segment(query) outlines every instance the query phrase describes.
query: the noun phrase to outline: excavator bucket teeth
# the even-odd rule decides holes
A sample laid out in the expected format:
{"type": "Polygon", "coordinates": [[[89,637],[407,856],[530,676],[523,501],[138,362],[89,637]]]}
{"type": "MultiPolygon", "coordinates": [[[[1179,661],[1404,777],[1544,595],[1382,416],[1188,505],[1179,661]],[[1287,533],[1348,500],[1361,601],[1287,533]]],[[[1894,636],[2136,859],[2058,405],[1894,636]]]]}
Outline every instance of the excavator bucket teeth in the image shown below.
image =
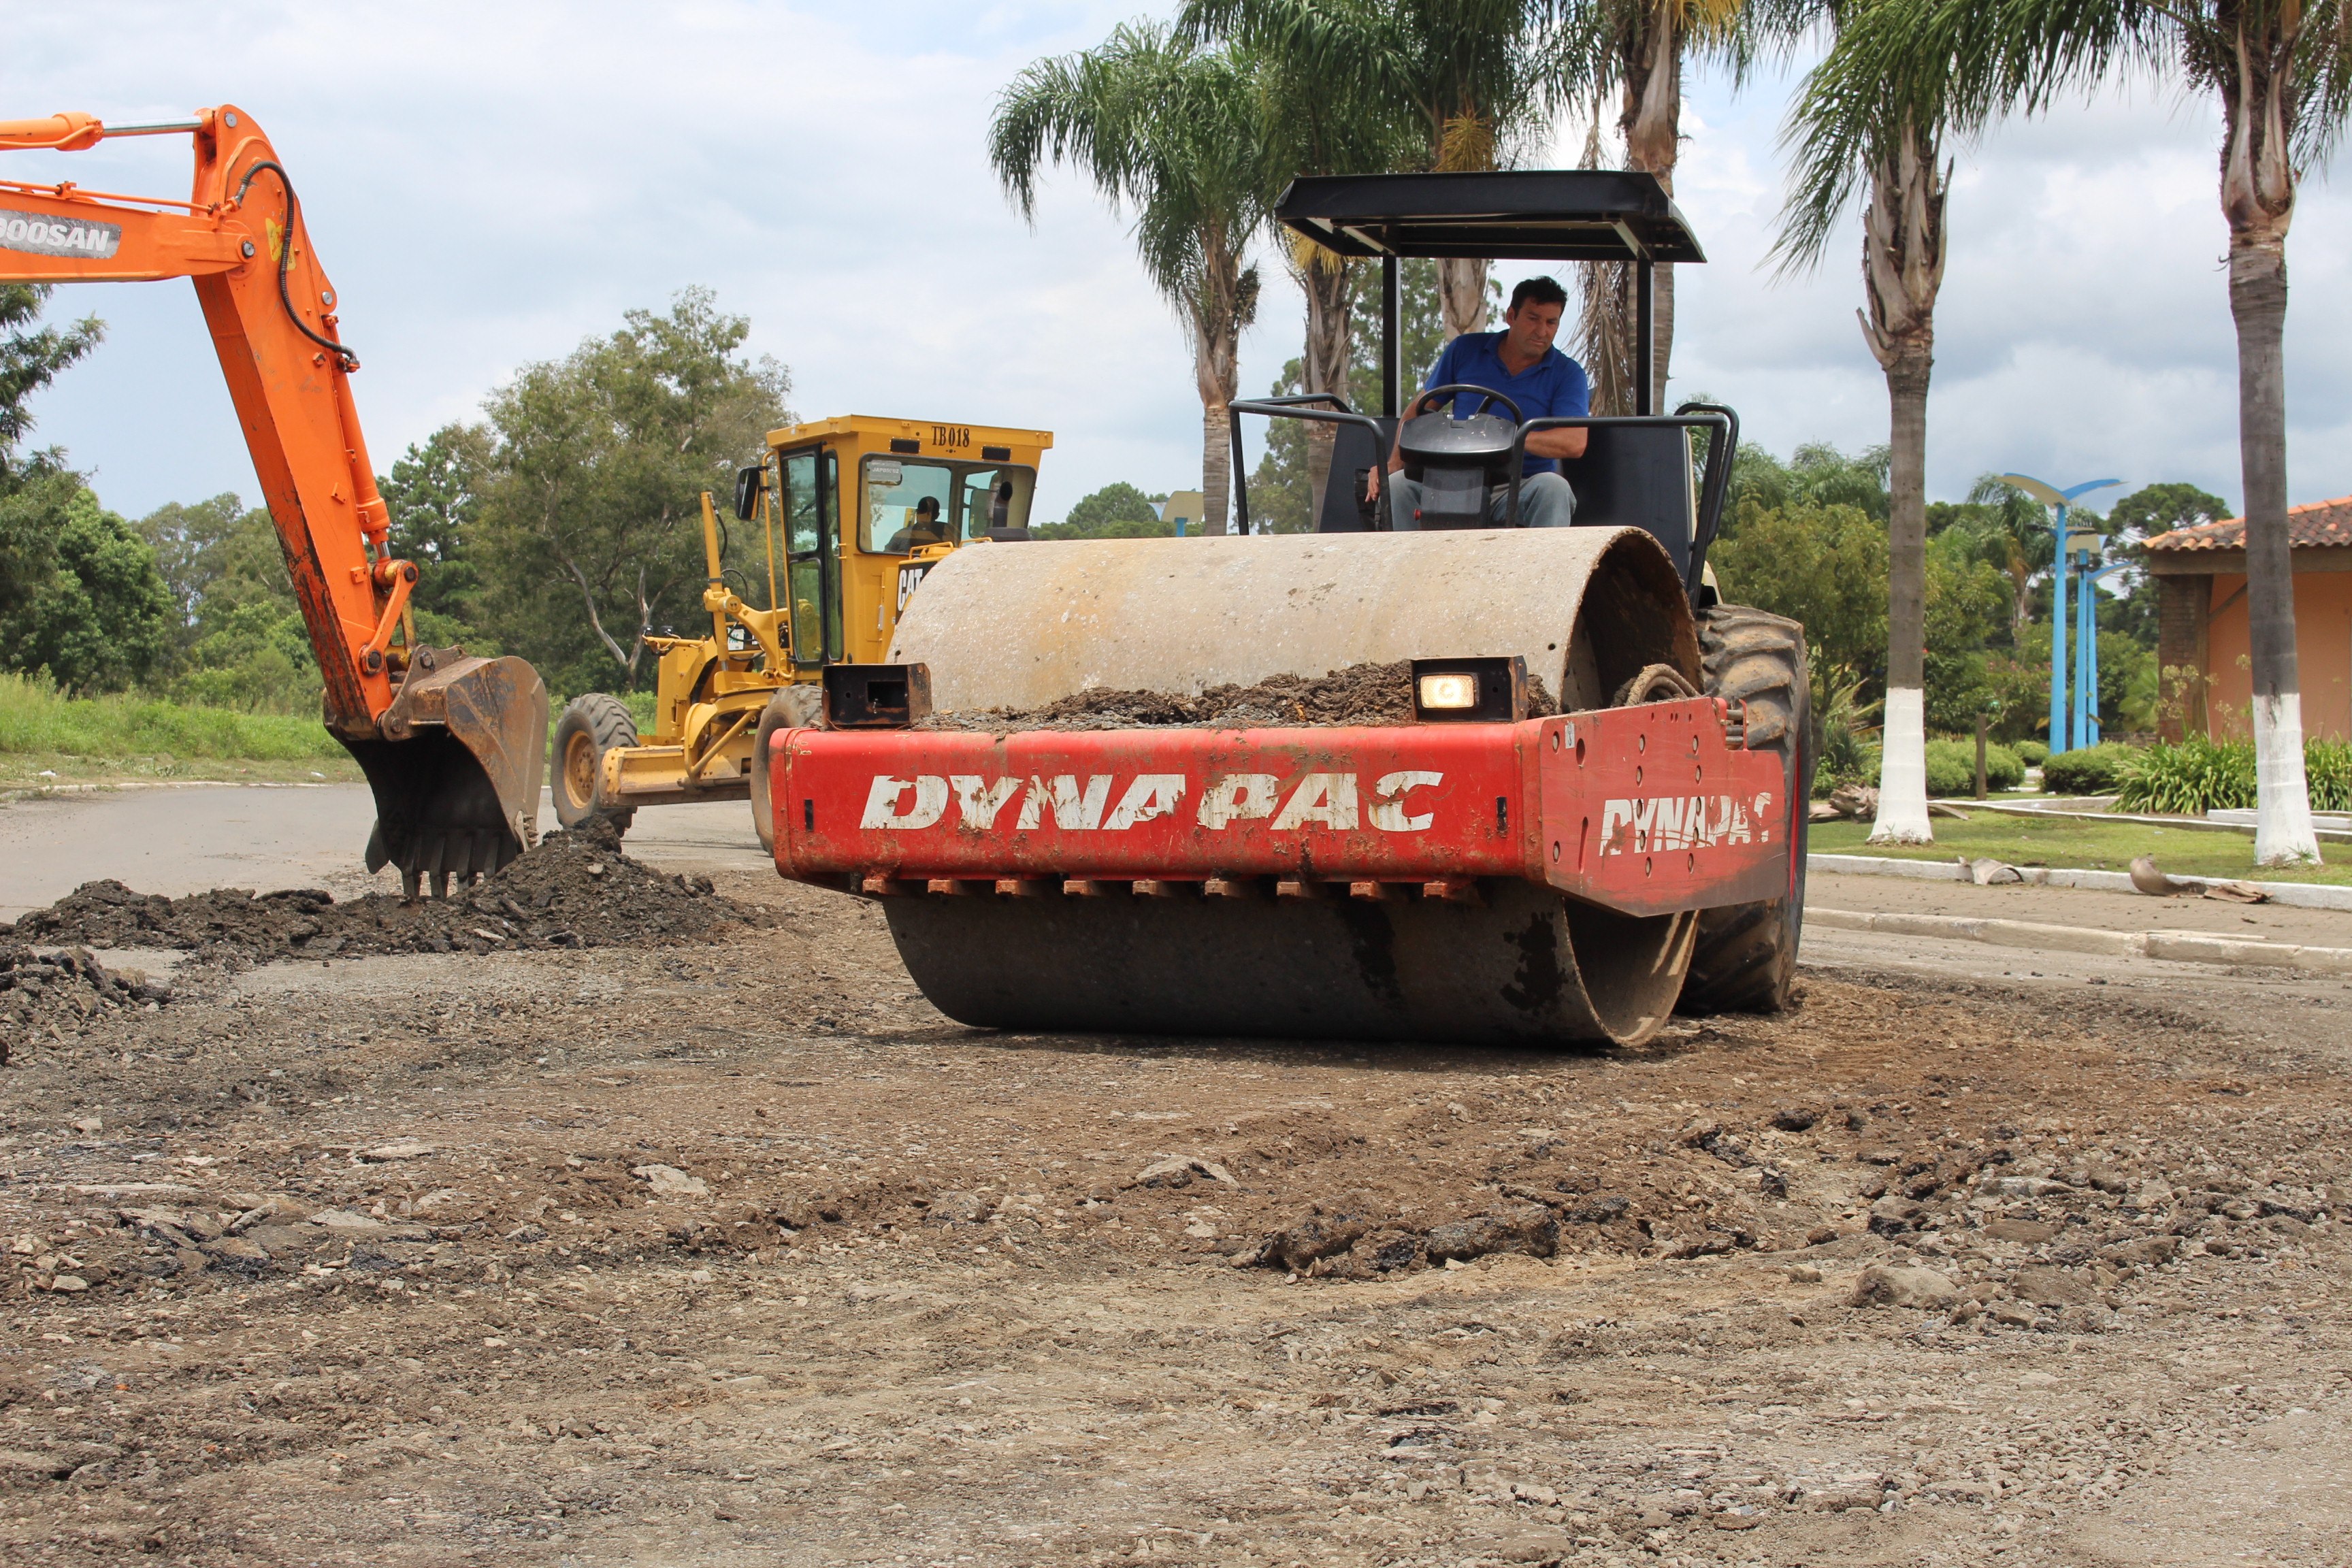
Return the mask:
{"type": "Polygon", "coordinates": [[[453,878],[462,886],[503,866],[536,844],[538,806],[547,747],[548,705],[544,684],[528,662],[513,658],[467,658],[457,649],[420,648],[375,737],[341,737],[368,777],[378,816],[367,847],[366,862],[371,872],[389,864],[401,871],[404,894],[414,898],[428,878],[436,896],[445,895],[453,878]]]}

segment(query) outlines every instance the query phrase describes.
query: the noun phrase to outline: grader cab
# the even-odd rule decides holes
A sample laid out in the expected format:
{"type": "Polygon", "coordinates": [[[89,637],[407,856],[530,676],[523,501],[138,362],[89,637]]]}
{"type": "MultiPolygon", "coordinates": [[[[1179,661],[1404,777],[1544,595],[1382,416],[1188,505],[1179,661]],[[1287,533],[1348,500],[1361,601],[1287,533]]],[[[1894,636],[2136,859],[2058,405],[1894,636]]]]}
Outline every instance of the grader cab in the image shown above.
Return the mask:
{"type": "Polygon", "coordinates": [[[639,806],[747,799],[763,846],[773,842],[765,789],[765,739],[777,729],[811,724],[821,717],[826,668],[881,662],[916,587],[935,564],[966,544],[1025,541],[1039,461],[1053,441],[1048,432],[853,416],[788,426],[770,433],[765,460],[739,473],[731,515],[758,533],[738,541],[706,494],[703,518],[709,635],[646,637],[657,661],[653,731],[641,736],[630,710],[618,697],[594,692],[574,700],[558,719],[553,741],[556,814],[566,827],[600,815],[625,831],[639,806]]]}

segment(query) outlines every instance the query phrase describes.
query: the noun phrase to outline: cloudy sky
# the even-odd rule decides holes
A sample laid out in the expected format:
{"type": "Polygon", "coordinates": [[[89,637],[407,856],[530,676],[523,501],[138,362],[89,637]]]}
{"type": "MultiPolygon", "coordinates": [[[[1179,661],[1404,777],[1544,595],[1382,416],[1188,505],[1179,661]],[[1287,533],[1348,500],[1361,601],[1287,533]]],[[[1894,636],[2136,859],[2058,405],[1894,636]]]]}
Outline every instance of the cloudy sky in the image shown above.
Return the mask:
{"type": "MultiPolygon", "coordinates": [[[[696,283],[754,321],[752,347],[789,364],[802,416],[858,411],[1052,428],[1058,441],[1041,484],[1041,516],[1115,479],[1161,490],[1198,484],[1200,413],[1180,330],[1133,264],[1124,223],[1070,176],[1049,183],[1034,228],[1010,210],[984,164],[983,131],[997,91],[1029,59],[1087,46],[1149,0],[835,6],[738,0],[669,5],[572,3],[82,3],[11,9],[0,118],[80,108],[118,121],[171,117],[205,103],[239,103],[269,132],[299,185],[314,239],[342,295],[343,332],[365,360],[356,392],[379,469],[444,421],[467,418],[519,364],[551,357],[696,283]]],[[[1930,495],[1955,499],[1984,470],[2017,468],[2055,481],[2188,479],[2237,501],[2233,355],[2214,192],[2216,116],[2207,104],[2143,87],[1960,150],[1931,416],[1930,495]]],[[[1693,81],[1678,199],[1714,260],[1683,274],[1674,391],[1727,399],[1769,447],[1884,441],[1885,390],[1855,328],[1858,238],[1842,236],[1817,276],[1777,284],[1763,267],[1781,180],[1775,142],[1790,78],[1768,74],[1735,97],[1720,79],[1693,81]]],[[[68,289],[52,308],[103,316],[108,342],[38,402],[37,441],[60,443],[119,510],[257,488],[190,289],[178,283],[68,289]]],[[[2314,179],[2297,213],[2288,350],[2293,500],[2352,493],[2349,216],[2342,189],[2314,179]]],[[[184,145],[146,139],[79,154],[8,154],[9,175],[177,195],[188,178],[184,145]]],[[[1262,391],[1297,348],[1297,296],[1275,286],[1244,352],[1244,390],[1262,391]]],[[[1561,127],[1561,153],[1581,147],[1581,126],[1561,127]]]]}

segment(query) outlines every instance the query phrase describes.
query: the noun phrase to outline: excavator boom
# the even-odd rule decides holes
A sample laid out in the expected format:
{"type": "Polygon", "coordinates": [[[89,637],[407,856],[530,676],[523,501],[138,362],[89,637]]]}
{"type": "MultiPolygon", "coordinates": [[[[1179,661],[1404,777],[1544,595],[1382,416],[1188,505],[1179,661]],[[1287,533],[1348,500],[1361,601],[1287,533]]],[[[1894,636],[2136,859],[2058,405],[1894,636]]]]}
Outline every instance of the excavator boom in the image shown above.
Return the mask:
{"type": "Polygon", "coordinates": [[[313,252],[294,185],[268,139],[245,111],[221,105],[178,122],[111,127],[82,112],[0,123],[0,150],[83,151],[110,137],[187,134],[195,152],[193,190],[185,201],[0,180],[0,283],[194,280],[324,680],[324,722],[359,761],[374,794],[379,816],[365,855],[370,869],[396,865],[412,897],[429,878],[436,891],[501,865],[533,844],[548,719],[544,685],[525,661],[417,647],[407,611],[419,567],[391,555],[389,511],[377,489],[349,384],[359,359],[338,337],[337,292],[313,252]]]}

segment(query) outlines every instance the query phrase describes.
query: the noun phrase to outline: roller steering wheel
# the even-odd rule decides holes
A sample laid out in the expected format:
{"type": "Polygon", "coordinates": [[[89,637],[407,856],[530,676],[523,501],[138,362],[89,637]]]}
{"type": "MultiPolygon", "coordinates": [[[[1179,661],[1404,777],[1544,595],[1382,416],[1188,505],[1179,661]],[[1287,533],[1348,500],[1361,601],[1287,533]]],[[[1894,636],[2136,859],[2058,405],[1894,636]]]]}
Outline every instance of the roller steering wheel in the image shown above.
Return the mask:
{"type": "Polygon", "coordinates": [[[1425,391],[1415,402],[1416,417],[1438,410],[1433,406],[1441,397],[1446,400],[1443,405],[1449,417],[1461,417],[1453,413],[1453,397],[1465,394],[1478,395],[1481,400],[1469,417],[1475,418],[1486,413],[1490,405],[1499,403],[1507,409],[1515,426],[1524,421],[1520,408],[1511,398],[1493,390],[1466,384],[1450,384],[1425,391]]]}

